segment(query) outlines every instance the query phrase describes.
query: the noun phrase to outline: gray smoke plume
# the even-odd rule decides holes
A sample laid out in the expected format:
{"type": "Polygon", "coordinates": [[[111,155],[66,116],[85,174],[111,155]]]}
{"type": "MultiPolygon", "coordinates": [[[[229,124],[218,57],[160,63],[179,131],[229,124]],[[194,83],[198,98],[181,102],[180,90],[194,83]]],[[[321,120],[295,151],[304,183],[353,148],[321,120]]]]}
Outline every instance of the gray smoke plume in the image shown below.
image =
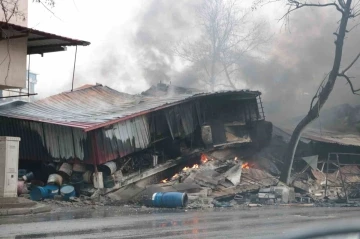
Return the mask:
{"type": "MultiPolygon", "coordinates": [[[[335,37],[333,34],[337,28],[337,22],[340,17],[338,13],[329,9],[319,9],[315,11],[308,9],[303,9],[291,14],[289,30],[292,32],[286,31],[278,34],[276,44],[268,61],[264,62],[257,61],[250,58],[244,59],[242,67],[242,74],[251,88],[261,88],[264,92],[265,109],[270,116],[270,119],[276,122],[281,122],[292,117],[306,114],[310,107],[311,100],[323,79],[331,69],[334,57],[334,52],[335,48],[334,41],[335,37]]],[[[360,102],[359,96],[352,95],[349,86],[345,84],[345,80],[339,78],[333,92],[325,106],[326,108],[345,103],[356,103],[360,102]]],[[[360,49],[356,45],[360,35],[359,30],[354,29],[349,35],[345,43],[344,54],[342,65],[344,67],[350,63],[360,49]]],[[[354,67],[349,73],[353,76],[360,76],[359,68],[354,67]]],[[[349,30],[351,27],[355,23],[350,23],[349,30]]]]}
{"type": "MultiPolygon", "coordinates": [[[[287,29],[277,30],[271,45],[263,60],[249,55],[243,57],[239,62],[240,72],[237,77],[239,81],[246,82],[247,88],[262,91],[265,109],[269,119],[275,122],[281,122],[287,119],[307,113],[312,98],[324,77],[330,71],[333,61],[335,45],[333,32],[336,31],[340,17],[339,13],[329,8],[315,9],[305,8],[293,12],[290,18],[290,24],[287,29]]],[[[160,82],[167,83],[171,82],[176,85],[203,89],[203,85],[198,80],[201,76],[196,69],[197,65],[185,65],[176,58],[173,49],[176,44],[190,36],[197,36],[199,27],[196,21],[196,10],[204,0],[184,0],[180,1],[152,0],[136,18],[136,30],[130,45],[133,56],[136,60],[138,68],[149,86],[160,82]]],[[[353,104],[359,102],[359,96],[353,96],[348,86],[343,79],[338,79],[336,86],[325,107],[329,107],[346,103],[353,104]]],[[[360,49],[357,41],[360,37],[360,28],[355,28],[349,34],[346,40],[342,67],[350,63],[360,49]]],[[[118,72],[124,59],[117,59],[116,53],[110,53],[110,58],[102,63],[101,74],[104,78],[108,78],[111,72],[118,72]]],[[[360,68],[355,66],[349,72],[350,76],[360,77],[360,68]]],[[[116,74],[119,79],[126,80],[130,75],[122,71],[116,74]]],[[[277,20],[273,20],[269,24],[275,24],[277,20]]],[[[357,23],[351,22],[349,28],[357,23]]]]}
{"type": "Polygon", "coordinates": [[[184,0],[180,1],[152,0],[148,8],[138,17],[139,23],[134,39],[135,48],[138,56],[138,63],[141,68],[142,73],[147,82],[151,85],[161,82],[168,83],[179,74],[183,74],[176,69],[176,63],[173,50],[175,44],[183,39],[187,38],[189,34],[192,34],[195,22],[194,17],[194,12],[202,0],[184,0]]]}

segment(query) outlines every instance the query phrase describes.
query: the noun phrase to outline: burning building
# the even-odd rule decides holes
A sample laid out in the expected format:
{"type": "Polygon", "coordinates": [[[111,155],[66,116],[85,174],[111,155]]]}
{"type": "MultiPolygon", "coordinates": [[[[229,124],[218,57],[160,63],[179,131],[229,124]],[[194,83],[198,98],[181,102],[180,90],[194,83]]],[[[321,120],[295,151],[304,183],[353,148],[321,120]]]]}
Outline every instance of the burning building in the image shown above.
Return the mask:
{"type": "Polygon", "coordinates": [[[0,106],[0,134],[21,137],[20,162],[28,161],[47,162],[55,161],[59,162],[76,161],[97,166],[116,159],[120,167],[126,162],[130,155],[134,162],[127,164],[134,168],[148,167],[153,159],[143,156],[137,157],[140,151],[142,156],[147,153],[156,154],[163,158],[158,162],[163,162],[170,158],[175,158],[180,155],[183,148],[207,147],[218,147],[222,145],[249,145],[259,147],[267,143],[271,136],[272,124],[265,121],[260,96],[261,92],[244,90],[208,93],[202,93],[187,91],[159,96],[152,96],[151,94],[133,95],[122,93],[105,86],[99,84],[92,86],[82,87],[73,91],[61,93],[35,102],[18,104],[12,107],[0,106]]]}

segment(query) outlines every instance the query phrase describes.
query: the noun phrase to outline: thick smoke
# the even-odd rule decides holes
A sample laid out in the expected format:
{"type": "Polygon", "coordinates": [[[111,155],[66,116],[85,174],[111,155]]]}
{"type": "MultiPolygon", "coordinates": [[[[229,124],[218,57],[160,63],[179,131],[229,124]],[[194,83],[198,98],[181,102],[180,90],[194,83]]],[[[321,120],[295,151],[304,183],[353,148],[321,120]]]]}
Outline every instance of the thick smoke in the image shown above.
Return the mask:
{"type": "MultiPolygon", "coordinates": [[[[290,17],[290,24],[285,28],[276,30],[272,43],[263,59],[248,56],[244,56],[239,63],[241,70],[238,76],[239,81],[245,82],[248,88],[262,91],[265,110],[270,119],[276,122],[280,122],[293,117],[306,114],[312,98],[324,77],[330,70],[332,65],[335,47],[334,42],[335,38],[333,34],[337,28],[340,14],[331,8],[309,9],[296,10],[290,17]]],[[[176,61],[170,48],[183,39],[192,32],[196,32],[196,17],[194,17],[194,8],[202,2],[153,0],[141,17],[137,33],[135,37],[136,46],[139,50],[139,62],[144,77],[149,84],[172,81],[181,86],[198,87],[202,85],[196,80],[200,77],[196,71],[196,66],[184,68],[180,70],[175,69],[176,61]]],[[[350,89],[343,79],[339,79],[331,96],[325,107],[337,105],[344,103],[356,103],[360,99],[350,93],[350,89]]],[[[357,40],[360,36],[359,29],[355,28],[346,39],[343,62],[343,66],[349,63],[359,50],[357,46],[357,40]]],[[[354,67],[351,72],[352,76],[360,76],[359,67],[354,67]]],[[[276,24],[276,20],[271,20],[270,24],[276,24]]]]}
{"type": "Polygon", "coordinates": [[[138,18],[139,21],[136,33],[134,37],[134,46],[138,59],[138,63],[141,68],[142,74],[146,81],[151,85],[161,82],[168,83],[175,78],[184,76],[182,70],[180,70],[182,63],[177,61],[174,52],[174,46],[182,40],[184,40],[196,31],[194,13],[198,7],[202,0],[187,0],[177,1],[155,0],[150,2],[148,7],[138,18]]]}
{"type": "MultiPolygon", "coordinates": [[[[311,100],[323,79],[331,69],[334,57],[335,44],[334,43],[335,37],[333,34],[336,30],[337,26],[337,22],[340,18],[339,14],[331,9],[317,9],[314,12],[309,9],[302,9],[306,14],[300,10],[293,13],[290,19],[289,31],[282,32],[277,35],[275,44],[268,60],[264,62],[244,58],[242,70],[242,75],[251,88],[260,88],[264,93],[265,108],[272,121],[279,122],[283,122],[292,117],[306,114],[309,109],[311,100]]],[[[358,103],[360,100],[357,96],[352,95],[349,86],[345,84],[345,80],[339,78],[333,92],[324,108],[326,108],[345,103],[358,103]]],[[[355,29],[348,36],[345,43],[344,55],[342,65],[344,67],[350,63],[359,50],[356,46],[358,40],[360,36],[360,32],[355,29]]],[[[354,67],[350,73],[353,76],[360,76],[359,68],[354,67]]],[[[354,24],[350,22],[350,28],[354,24]]]]}

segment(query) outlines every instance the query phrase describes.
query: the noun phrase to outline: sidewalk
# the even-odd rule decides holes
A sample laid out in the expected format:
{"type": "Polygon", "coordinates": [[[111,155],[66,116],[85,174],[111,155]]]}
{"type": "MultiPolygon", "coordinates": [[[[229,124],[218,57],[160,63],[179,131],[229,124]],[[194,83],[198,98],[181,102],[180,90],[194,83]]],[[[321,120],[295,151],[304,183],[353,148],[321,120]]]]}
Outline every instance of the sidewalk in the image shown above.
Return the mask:
{"type": "Polygon", "coordinates": [[[38,203],[25,198],[19,198],[0,198],[0,216],[16,215],[33,214],[40,213],[49,212],[52,210],[49,206],[38,203]]]}

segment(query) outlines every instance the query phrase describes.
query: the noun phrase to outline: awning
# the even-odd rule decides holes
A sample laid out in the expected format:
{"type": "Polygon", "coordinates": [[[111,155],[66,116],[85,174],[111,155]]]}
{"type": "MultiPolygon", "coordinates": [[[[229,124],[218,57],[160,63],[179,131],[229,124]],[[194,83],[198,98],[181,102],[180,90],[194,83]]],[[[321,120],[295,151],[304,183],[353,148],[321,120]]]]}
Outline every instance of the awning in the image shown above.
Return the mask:
{"type": "Polygon", "coordinates": [[[0,21],[0,41],[7,39],[13,39],[18,38],[27,37],[27,54],[40,54],[54,52],[62,51],[66,50],[66,46],[85,46],[90,45],[90,42],[74,39],[69,38],[37,30],[21,26],[0,21]]]}

